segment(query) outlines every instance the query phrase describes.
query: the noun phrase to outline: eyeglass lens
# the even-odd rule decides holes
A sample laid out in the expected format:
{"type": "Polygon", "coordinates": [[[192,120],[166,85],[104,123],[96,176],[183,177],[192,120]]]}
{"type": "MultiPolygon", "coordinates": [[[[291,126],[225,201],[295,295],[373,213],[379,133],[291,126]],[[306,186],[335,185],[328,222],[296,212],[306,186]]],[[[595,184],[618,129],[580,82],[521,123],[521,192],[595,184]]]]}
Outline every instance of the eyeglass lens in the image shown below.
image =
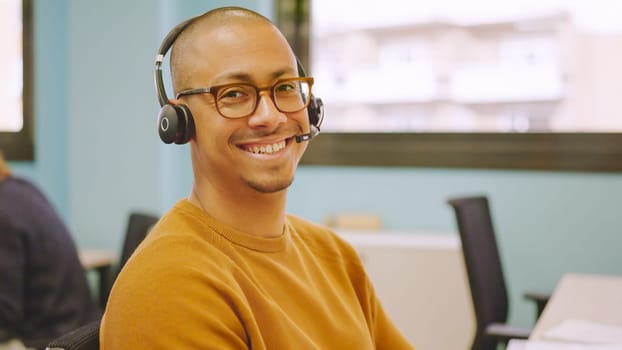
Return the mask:
{"type": "MultiPolygon", "coordinates": [[[[253,113],[258,101],[259,95],[259,91],[254,85],[241,84],[222,88],[218,92],[216,101],[219,112],[225,117],[236,118],[243,117],[253,113]]],[[[297,80],[281,81],[272,87],[272,92],[271,97],[276,107],[282,112],[296,112],[302,110],[308,102],[310,88],[308,82],[297,80]]]]}

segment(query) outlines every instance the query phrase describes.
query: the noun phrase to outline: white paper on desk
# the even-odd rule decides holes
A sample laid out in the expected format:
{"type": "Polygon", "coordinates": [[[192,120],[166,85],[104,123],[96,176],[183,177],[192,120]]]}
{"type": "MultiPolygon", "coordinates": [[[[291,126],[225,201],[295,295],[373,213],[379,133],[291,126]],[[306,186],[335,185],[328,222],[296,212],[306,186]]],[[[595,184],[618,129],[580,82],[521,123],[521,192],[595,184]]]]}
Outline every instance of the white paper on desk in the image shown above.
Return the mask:
{"type": "Polygon", "coordinates": [[[516,342],[512,339],[508,345],[507,350],[622,350],[622,346],[614,345],[587,344],[583,343],[554,342],[548,341],[522,341],[516,342]]]}
{"type": "Polygon", "coordinates": [[[543,333],[543,339],[548,340],[554,340],[572,342],[578,342],[590,344],[605,344],[618,345],[622,347],[622,327],[603,324],[590,321],[574,319],[568,319],[547,331],[543,333]]]}

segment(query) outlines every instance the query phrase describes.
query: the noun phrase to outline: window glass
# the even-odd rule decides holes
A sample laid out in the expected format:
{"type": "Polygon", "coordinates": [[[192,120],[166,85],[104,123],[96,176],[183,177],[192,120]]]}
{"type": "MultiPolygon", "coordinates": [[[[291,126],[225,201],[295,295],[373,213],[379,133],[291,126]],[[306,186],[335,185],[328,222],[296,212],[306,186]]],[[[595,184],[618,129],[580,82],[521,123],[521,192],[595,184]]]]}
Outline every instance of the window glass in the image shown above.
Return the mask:
{"type": "Polygon", "coordinates": [[[324,100],[328,116],[323,123],[322,132],[517,132],[594,132],[622,132],[622,67],[619,63],[622,53],[622,0],[438,0],[434,1],[390,0],[362,3],[356,0],[313,0],[310,4],[310,66],[315,79],[314,94],[324,100]]]}
{"type": "Polygon", "coordinates": [[[9,0],[2,0],[0,3],[0,43],[0,73],[2,84],[0,84],[0,105],[3,106],[3,111],[0,115],[0,131],[5,132],[18,132],[22,130],[23,126],[23,104],[22,100],[23,82],[22,36],[22,5],[21,1],[9,0]]]}
{"type": "Polygon", "coordinates": [[[0,116],[0,149],[7,160],[34,160],[33,115],[32,68],[32,0],[0,0],[0,61],[0,104],[4,108],[0,116]]]}

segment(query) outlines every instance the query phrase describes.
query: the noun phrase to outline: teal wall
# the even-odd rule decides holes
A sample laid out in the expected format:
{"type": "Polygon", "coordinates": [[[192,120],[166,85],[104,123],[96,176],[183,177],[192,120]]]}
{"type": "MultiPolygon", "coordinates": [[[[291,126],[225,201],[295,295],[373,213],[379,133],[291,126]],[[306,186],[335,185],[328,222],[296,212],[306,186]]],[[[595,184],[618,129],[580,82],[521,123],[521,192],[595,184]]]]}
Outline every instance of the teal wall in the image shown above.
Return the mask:
{"type": "Polygon", "coordinates": [[[11,166],[14,172],[37,182],[53,201],[63,216],[68,217],[68,174],[67,170],[68,158],[67,138],[68,134],[67,105],[68,95],[68,18],[66,1],[60,0],[54,2],[46,1],[34,1],[34,52],[35,56],[34,63],[35,82],[34,87],[35,103],[34,107],[35,123],[35,162],[12,162],[11,166]]]}
{"type": "MultiPolygon", "coordinates": [[[[133,209],[161,213],[189,192],[191,181],[190,162],[186,146],[167,146],[160,143],[156,135],[155,120],[159,108],[153,86],[153,62],[160,40],[178,21],[217,6],[231,4],[247,6],[268,15],[273,11],[269,1],[111,0],[106,2],[91,0],[35,0],[35,70],[36,158],[34,162],[10,163],[16,173],[28,177],[40,185],[66,220],[79,245],[119,249],[128,212],[133,209]]],[[[449,196],[467,194],[486,194],[490,197],[512,299],[512,321],[518,325],[529,325],[533,318],[533,309],[520,297],[524,289],[550,290],[564,271],[622,274],[622,234],[619,199],[622,195],[622,176],[618,174],[564,173],[515,171],[458,170],[452,169],[317,167],[301,166],[289,196],[288,211],[319,222],[332,213],[342,211],[378,212],[387,228],[392,230],[455,232],[455,222],[446,201],[449,196]]]]}

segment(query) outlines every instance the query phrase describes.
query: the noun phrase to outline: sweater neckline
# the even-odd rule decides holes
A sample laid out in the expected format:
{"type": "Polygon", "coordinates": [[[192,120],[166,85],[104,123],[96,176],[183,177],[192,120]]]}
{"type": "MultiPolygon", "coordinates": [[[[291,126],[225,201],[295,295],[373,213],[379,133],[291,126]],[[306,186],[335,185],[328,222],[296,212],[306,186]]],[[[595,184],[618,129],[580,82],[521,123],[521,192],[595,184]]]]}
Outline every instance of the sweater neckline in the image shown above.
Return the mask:
{"type": "Polygon", "coordinates": [[[187,199],[182,199],[176,203],[175,207],[191,215],[199,220],[205,227],[233,244],[244,247],[251,250],[262,252],[276,252],[283,251],[288,245],[290,241],[290,228],[291,226],[286,218],[282,234],[276,237],[262,237],[247,233],[226,225],[222,223],[209,214],[193,204],[187,199]]]}

